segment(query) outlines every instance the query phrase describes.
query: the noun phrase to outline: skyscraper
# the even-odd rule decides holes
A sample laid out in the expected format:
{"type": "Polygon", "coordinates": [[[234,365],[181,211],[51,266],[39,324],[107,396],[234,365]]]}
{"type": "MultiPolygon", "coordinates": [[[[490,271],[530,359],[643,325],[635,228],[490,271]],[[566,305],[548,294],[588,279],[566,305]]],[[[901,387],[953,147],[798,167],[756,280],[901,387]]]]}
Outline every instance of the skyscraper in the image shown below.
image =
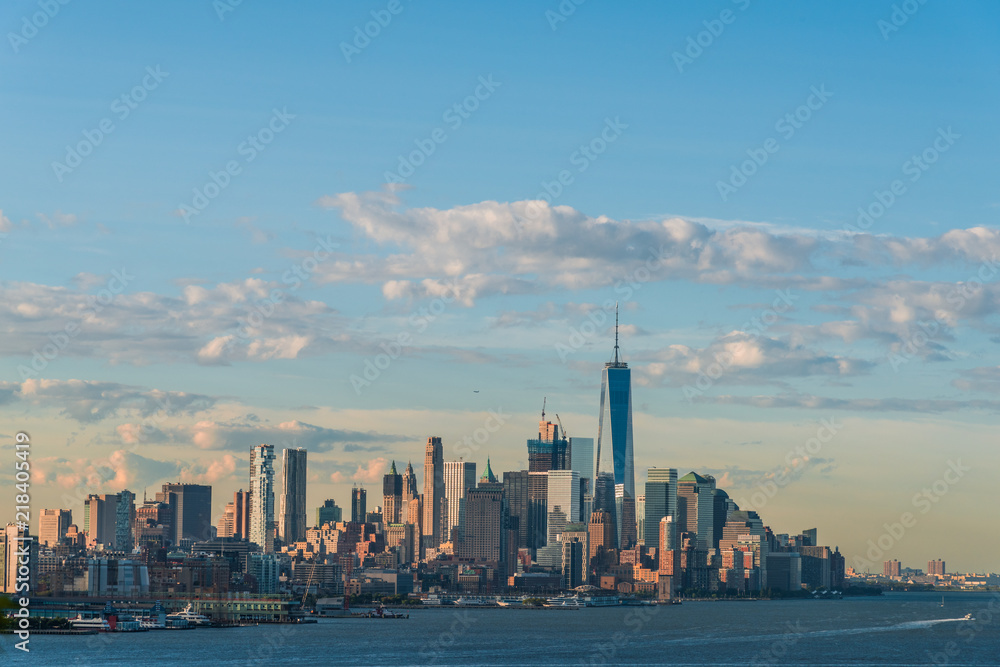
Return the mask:
{"type": "Polygon", "coordinates": [[[136,513],[135,502],[135,494],[126,489],[119,493],[116,509],[115,540],[115,548],[129,554],[134,548],[133,527],[136,513]]]}
{"type": "Polygon", "coordinates": [[[548,543],[553,543],[562,533],[567,523],[577,523],[573,518],[579,516],[580,494],[579,474],[573,470],[551,470],[546,473],[548,477],[547,488],[547,503],[548,543]]]}
{"type": "Polygon", "coordinates": [[[444,474],[442,441],[440,437],[433,436],[428,438],[425,449],[424,475],[423,512],[422,530],[425,548],[437,548],[442,540],[442,510],[445,500],[444,474]]]}
{"type": "Polygon", "coordinates": [[[250,532],[250,492],[239,489],[234,495],[234,501],[233,501],[235,512],[234,516],[233,537],[237,539],[248,540],[250,532]]]}
{"type": "Polygon", "coordinates": [[[55,546],[65,536],[70,524],[72,524],[72,514],[71,510],[56,509],[43,509],[40,516],[39,529],[39,540],[42,545],[49,546],[55,546]]]}
{"type": "Polygon", "coordinates": [[[342,508],[338,507],[336,503],[333,499],[327,499],[321,507],[317,508],[316,513],[316,519],[315,526],[320,527],[326,523],[337,523],[342,521],[342,508]]]}
{"type": "Polygon", "coordinates": [[[273,465],[274,457],[273,445],[261,444],[251,448],[250,471],[250,529],[249,540],[261,547],[264,553],[273,553],[275,532],[274,521],[274,474],[273,465]]]}
{"type": "Polygon", "coordinates": [[[396,470],[395,462],[393,460],[390,472],[384,475],[383,480],[383,520],[386,525],[400,523],[401,512],[403,496],[403,477],[396,470]]]}
{"type": "Polygon", "coordinates": [[[162,484],[162,490],[156,494],[156,500],[167,504],[170,510],[171,540],[176,547],[184,539],[203,541],[211,538],[212,487],[205,485],[174,483],[162,484]]]}
{"type": "Polygon", "coordinates": [[[468,490],[466,497],[467,503],[466,520],[464,528],[464,537],[460,547],[461,557],[479,561],[498,562],[504,561],[506,530],[506,507],[503,484],[498,482],[488,462],[486,469],[479,481],[478,487],[468,490]]]}
{"type": "Polygon", "coordinates": [[[616,542],[622,546],[628,546],[628,537],[635,533],[635,488],[633,454],[633,436],[630,368],[620,359],[618,339],[618,319],[616,306],[616,319],[614,360],[605,364],[602,375],[597,455],[596,482],[601,485],[601,473],[612,473],[609,495],[608,482],[604,482],[605,489],[599,493],[595,485],[595,509],[603,509],[615,515],[616,542]],[[634,519],[626,523],[622,517],[629,513],[634,519]],[[608,502],[613,499],[613,503],[608,507],[608,502]]]}
{"type": "Polygon", "coordinates": [[[418,498],[419,494],[419,489],[411,461],[409,462],[403,476],[403,501],[409,501],[418,498]]]}
{"type": "Polygon", "coordinates": [[[548,512],[548,471],[553,470],[569,470],[571,466],[571,451],[568,440],[560,434],[559,426],[545,419],[544,407],[539,425],[537,438],[527,440],[528,457],[529,505],[529,521],[530,529],[528,547],[536,550],[546,545],[548,540],[547,520],[548,512]]]}
{"type": "Polygon", "coordinates": [[[715,548],[719,541],[714,537],[715,525],[714,519],[715,499],[715,479],[710,476],[702,476],[692,471],[679,480],[677,486],[677,513],[680,530],[697,534],[699,547],[703,549],[715,548]]]}
{"type": "Polygon", "coordinates": [[[114,550],[117,522],[117,494],[90,494],[84,504],[84,531],[87,535],[87,548],[93,548],[101,544],[105,550],[114,550]]]}
{"type": "Polygon", "coordinates": [[[457,528],[461,540],[466,507],[466,492],[476,486],[476,463],[465,461],[445,461],[444,466],[444,482],[447,513],[446,524],[446,530],[443,540],[447,541],[451,539],[452,531],[457,528]]]}
{"type": "Polygon", "coordinates": [[[648,468],[645,488],[644,527],[644,538],[646,546],[653,546],[659,543],[660,522],[664,517],[671,516],[676,523],[677,515],[677,470],[672,468],[654,468],[648,468]]]}
{"type": "Polygon", "coordinates": [[[366,496],[366,490],[362,487],[352,487],[351,522],[356,523],[364,523],[367,517],[366,496]]]}
{"type": "Polygon", "coordinates": [[[512,528],[516,523],[517,549],[530,547],[530,528],[529,472],[523,469],[522,471],[508,471],[503,473],[503,482],[508,509],[508,519],[512,528]]]}
{"type": "Polygon", "coordinates": [[[305,540],[306,517],[307,452],[304,448],[290,449],[285,448],[283,452],[282,461],[282,474],[283,484],[282,489],[279,532],[284,543],[289,544],[305,540]]]}

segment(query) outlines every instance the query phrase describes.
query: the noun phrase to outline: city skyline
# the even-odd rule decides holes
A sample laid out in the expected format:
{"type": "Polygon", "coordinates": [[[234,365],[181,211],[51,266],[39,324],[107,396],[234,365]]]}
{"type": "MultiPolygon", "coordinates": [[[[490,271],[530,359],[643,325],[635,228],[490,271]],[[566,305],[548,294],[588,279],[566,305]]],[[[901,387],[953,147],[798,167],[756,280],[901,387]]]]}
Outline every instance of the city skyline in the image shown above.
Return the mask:
{"type": "MultiPolygon", "coordinates": [[[[32,435],[32,507],[71,509],[79,527],[87,496],[159,490],[165,482],[212,486],[212,525],[238,489],[249,490],[251,446],[309,451],[306,516],[331,498],[350,516],[350,488],[363,485],[373,510],[392,462],[412,461],[424,489],[421,447],[431,433],[441,438],[442,461],[466,461],[501,472],[522,470],[543,398],[572,437],[599,439],[601,366],[611,360],[616,301],[622,318],[621,357],[629,364],[635,502],[650,466],[714,477],[734,502],[787,529],[814,524],[848,557],[865,554],[908,512],[916,521],[884,556],[918,564],[933,555],[962,570],[996,570],[997,519],[991,515],[993,433],[1000,410],[1000,233],[992,178],[996,138],[996,6],[924,4],[901,25],[892,24],[892,4],[842,3],[823,8],[724,0],[719,7],[638,2],[627,13],[587,2],[555,21],[537,4],[515,0],[502,7],[409,5],[358,53],[343,51],[380,7],[305,3],[302,15],[245,2],[220,16],[206,3],[144,9],[140,32],[128,13],[63,9],[30,37],[2,51],[6,161],[0,165],[0,255],[6,268],[0,287],[0,413],[13,430],[32,435]]],[[[15,36],[39,9],[34,2],[4,5],[0,18],[15,36]]],[[[281,480],[275,479],[273,521],[281,522],[281,480]]],[[[0,469],[0,485],[15,483],[9,466],[0,469]]]]}

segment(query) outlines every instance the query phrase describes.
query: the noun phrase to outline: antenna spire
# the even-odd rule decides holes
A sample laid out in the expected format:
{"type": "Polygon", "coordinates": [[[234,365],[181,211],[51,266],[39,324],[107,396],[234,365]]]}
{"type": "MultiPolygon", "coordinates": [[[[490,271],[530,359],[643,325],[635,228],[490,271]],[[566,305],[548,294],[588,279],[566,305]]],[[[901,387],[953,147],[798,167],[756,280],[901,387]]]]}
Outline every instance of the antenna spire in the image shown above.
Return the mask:
{"type": "Polygon", "coordinates": [[[615,337],[615,345],[614,349],[615,355],[614,361],[616,365],[619,363],[619,322],[618,307],[618,303],[616,300],[616,314],[615,337]]]}
{"type": "Polygon", "coordinates": [[[547,397],[543,397],[543,405],[541,415],[541,421],[544,422],[545,420],[545,408],[547,397]]]}

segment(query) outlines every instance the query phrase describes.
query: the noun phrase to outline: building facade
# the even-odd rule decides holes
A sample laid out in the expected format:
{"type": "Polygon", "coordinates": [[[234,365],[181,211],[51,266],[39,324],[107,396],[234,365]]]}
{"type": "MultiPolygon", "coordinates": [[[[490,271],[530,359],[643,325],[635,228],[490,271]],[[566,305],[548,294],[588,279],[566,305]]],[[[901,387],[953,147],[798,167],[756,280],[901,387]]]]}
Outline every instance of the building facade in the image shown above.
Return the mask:
{"type": "Polygon", "coordinates": [[[282,488],[279,529],[282,541],[287,545],[305,540],[306,520],[306,488],[308,475],[307,468],[307,452],[304,448],[286,449],[282,450],[282,488]]]}
{"type": "Polygon", "coordinates": [[[274,473],[273,462],[275,458],[273,446],[266,444],[261,444],[251,448],[250,467],[250,485],[249,495],[250,513],[249,540],[259,546],[265,554],[273,553],[275,533],[274,508],[274,473]]]}

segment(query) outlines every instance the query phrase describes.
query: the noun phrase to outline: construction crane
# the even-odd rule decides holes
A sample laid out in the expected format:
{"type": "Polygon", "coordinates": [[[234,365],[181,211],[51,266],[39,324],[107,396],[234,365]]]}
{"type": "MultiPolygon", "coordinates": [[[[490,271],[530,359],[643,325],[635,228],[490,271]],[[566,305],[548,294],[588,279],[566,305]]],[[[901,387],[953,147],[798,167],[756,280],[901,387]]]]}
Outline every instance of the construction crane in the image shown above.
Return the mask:
{"type": "Polygon", "coordinates": [[[556,414],[557,422],[562,433],[562,437],[567,440],[569,437],[564,427],[558,414],[557,412],[556,414]]]}

